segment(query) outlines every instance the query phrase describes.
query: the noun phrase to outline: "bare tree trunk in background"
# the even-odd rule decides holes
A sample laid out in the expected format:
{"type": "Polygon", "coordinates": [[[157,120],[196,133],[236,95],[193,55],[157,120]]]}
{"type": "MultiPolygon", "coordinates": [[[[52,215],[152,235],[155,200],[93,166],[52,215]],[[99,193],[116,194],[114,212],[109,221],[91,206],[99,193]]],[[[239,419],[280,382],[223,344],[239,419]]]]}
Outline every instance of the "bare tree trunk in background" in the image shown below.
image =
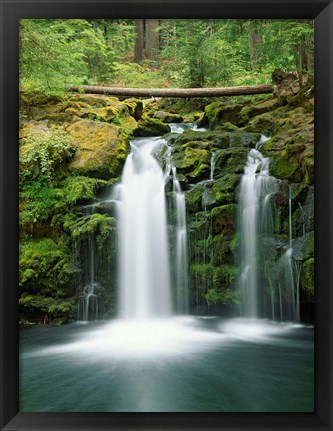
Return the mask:
{"type": "Polygon", "coordinates": [[[158,19],[146,19],[146,40],[145,49],[146,57],[150,60],[155,60],[157,56],[159,49],[159,38],[158,25],[159,23],[158,19]]]}
{"type": "Polygon", "coordinates": [[[135,24],[136,34],[135,48],[134,57],[134,61],[137,63],[141,63],[143,60],[143,56],[144,36],[144,30],[143,19],[136,19],[134,20],[135,24]]]}
{"type": "Polygon", "coordinates": [[[262,64],[263,56],[261,42],[261,38],[259,30],[255,24],[251,21],[250,20],[248,31],[248,35],[249,51],[253,70],[256,71],[260,70],[262,64]]]}

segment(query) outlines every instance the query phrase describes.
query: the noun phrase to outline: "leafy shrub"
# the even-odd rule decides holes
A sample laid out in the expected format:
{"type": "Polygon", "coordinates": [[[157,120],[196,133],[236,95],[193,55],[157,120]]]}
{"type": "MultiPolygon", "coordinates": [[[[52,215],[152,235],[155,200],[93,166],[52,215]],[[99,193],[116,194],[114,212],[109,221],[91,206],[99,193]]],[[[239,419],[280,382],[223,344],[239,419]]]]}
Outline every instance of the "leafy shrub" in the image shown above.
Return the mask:
{"type": "Polygon", "coordinates": [[[39,178],[43,180],[49,181],[53,178],[55,169],[61,164],[61,162],[70,160],[73,156],[77,148],[76,141],[62,129],[52,129],[49,131],[44,131],[31,133],[22,139],[22,144],[20,150],[20,161],[23,172],[30,173],[33,178],[39,178]]]}

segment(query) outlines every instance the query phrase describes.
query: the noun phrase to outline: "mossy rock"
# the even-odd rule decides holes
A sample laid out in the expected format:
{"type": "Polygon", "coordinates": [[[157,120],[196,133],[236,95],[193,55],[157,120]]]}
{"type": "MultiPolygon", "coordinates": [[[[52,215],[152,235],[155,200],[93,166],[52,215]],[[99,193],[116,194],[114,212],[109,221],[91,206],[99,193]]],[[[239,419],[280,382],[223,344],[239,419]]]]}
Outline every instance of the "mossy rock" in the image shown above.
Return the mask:
{"type": "Polygon", "coordinates": [[[118,101],[120,100],[115,97],[105,95],[91,94],[79,93],[70,97],[69,100],[72,102],[84,103],[87,106],[98,108],[107,107],[105,106],[111,105],[115,106],[120,103],[122,103],[118,101]]]}
{"type": "Polygon", "coordinates": [[[222,233],[226,238],[230,238],[234,235],[236,227],[237,209],[237,204],[229,204],[218,207],[216,207],[211,211],[212,225],[212,234],[214,235],[222,233]]]}
{"type": "Polygon", "coordinates": [[[263,134],[270,137],[274,134],[276,127],[276,120],[274,116],[269,113],[265,114],[263,114],[255,117],[251,119],[248,123],[242,130],[248,132],[254,132],[263,134]]]}
{"type": "Polygon", "coordinates": [[[158,111],[154,113],[153,118],[155,118],[163,122],[164,123],[179,123],[183,122],[183,118],[181,115],[177,114],[175,114],[163,111],[158,111]]]}
{"type": "Polygon", "coordinates": [[[230,240],[226,239],[223,233],[213,235],[212,242],[212,264],[215,266],[219,266],[227,263],[232,264],[235,260],[234,254],[232,252],[230,240]]]}
{"type": "Polygon", "coordinates": [[[214,177],[217,178],[227,173],[232,175],[233,174],[241,174],[244,172],[244,168],[249,150],[246,148],[227,148],[229,149],[222,150],[217,153],[215,157],[215,168],[214,177]]]}
{"type": "Polygon", "coordinates": [[[22,139],[26,138],[28,135],[32,134],[49,133],[51,129],[48,121],[47,120],[43,121],[39,121],[31,120],[30,121],[24,122],[21,125],[19,131],[19,138],[22,139]]]}
{"type": "Polygon", "coordinates": [[[291,181],[294,175],[298,169],[299,167],[297,163],[291,163],[290,161],[286,160],[285,155],[282,155],[282,156],[275,158],[272,159],[270,166],[270,174],[275,177],[284,180],[289,180],[291,181]]]}
{"type": "Polygon", "coordinates": [[[231,130],[218,130],[201,132],[197,131],[189,130],[186,131],[182,134],[175,140],[174,145],[182,145],[186,143],[195,142],[205,142],[207,147],[208,146],[211,148],[221,149],[225,149],[231,147],[254,147],[260,138],[260,134],[255,133],[243,132],[236,128],[237,129],[231,130]]]}
{"type": "Polygon", "coordinates": [[[73,160],[68,167],[69,171],[76,175],[90,176],[107,180],[119,176],[122,170],[129,148],[127,141],[121,131],[119,127],[106,123],[97,122],[89,120],[81,120],[67,127],[68,133],[75,138],[79,146],[73,160]]]}
{"type": "Polygon", "coordinates": [[[242,110],[244,105],[240,104],[228,104],[221,102],[214,102],[205,107],[205,115],[208,120],[209,126],[210,129],[214,129],[223,123],[227,122],[231,123],[235,125],[242,125],[242,117],[239,112],[242,110]]]}
{"type": "Polygon", "coordinates": [[[275,110],[279,107],[281,106],[280,102],[277,98],[273,98],[264,102],[254,103],[248,104],[250,105],[245,106],[241,109],[240,114],[242,117],[245,124],[252,118],[265,113],[275,110]]]}
{"type": "Polygon", "coordinates": [[[134,131],[135,136],[140,137],[142,137],[161,136],[171,132],[171,130],[169,126],[161,121],[155,118],[151,118],[144,114],[138,123],[138,128],[134,131]]]}
{"type": "Polygon", "coordinates": [[[202,196],[205,190],[205,186],[199,184],[189,190],[185,192],[186,206],[187,210],[191,213],[196,213],[203,210],[202,200],[202,196]]]}
{"type": "Polygon", "coordinates": [[[127,107],[129,111],[130,116],[131,116],[137,121],[139,121],[141,118],[143,114],[143,103],[141,100],[133,98],[129,98],[131,99],[125,99],[123,102],[127,107]]]}
{"type": "MultiPolygon", "coordinates": [[[[117,117],[118,113],[117,109],[115,107],[109,106],[104,106],[106,107],[101,107],[92,109],[91,107],[86,108],[79,111],[78,110],[76,115],[80,117],[81,118],[89,119],[90,120],[106,122],[111,122],[117,117]]],[[[66,113],[68,110],[67,108],[66,113]]],[[[129,116],[129,111],[128,114],[129,116]]]]}
{"type": "Polygon", "coordinates": [[[199,148],[194,148],[186,145],[179,148],[177,146],[176,150],[172,154],[172,160],[178,172],[184,175],[192,180],[200,181],[201,179],[208,178],[210,170],[210,152],[205,149],[199,148]]]}
{"type": "Polygon", "coordinates": [[[315,270],[314,263],[314,258],[312,257],[308,259],[303,263],[302,268],[300,280],[300,285],[304,293],[305,299],[310,302],[313,302],[314,298],[314,274],[315,270]]]}

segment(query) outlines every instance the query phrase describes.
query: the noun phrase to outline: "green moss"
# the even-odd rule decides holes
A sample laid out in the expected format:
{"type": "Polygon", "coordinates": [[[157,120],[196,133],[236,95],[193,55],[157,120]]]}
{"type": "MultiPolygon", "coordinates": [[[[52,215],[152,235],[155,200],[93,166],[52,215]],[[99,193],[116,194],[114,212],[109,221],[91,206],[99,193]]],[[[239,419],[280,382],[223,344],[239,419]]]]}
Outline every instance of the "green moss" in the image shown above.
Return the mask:
{"type": "Polygon", "coordinates": [[[193,147],[193,142],[197,143],[199,142],[204,143],[211,148],[225,149],[231,147],[255,146],[260,138],[260,134],[256,133],[242,132],[237,127],[227,123],[229,126],[225,127],[223,124],[219,130],[200,132],[191,130],[187,130],[178,137],[175,141],[175,145],[182,145],[187,144],[193,147]]]}
{"type": "Polygon", "coordinates": [[[187,208],[190,213],[196,213],[202,210],[203,210],[202,203],[202,195],[204,191],[204,186],[202,185],[198,185],[185,192],[186,206],[187,208]]]}
{"type": "Polygon", "coordinates": [[[174,114],[169,112],[162,111],[158,111],[154,113],[154,118],[158,119],[163,122],[166,123],[181,123],[183,120],[182,116],[178,114],[174,114]]]}
{"type": "Polygon", "coordinates": [[[185,175],[186,177],[195,178],[199,180],[208,175],[210,170],[210,154],[207,150],[199,148],[195,148],[187,146],[182,146],[175,151],[172,155],[172,160],[177,169],[178,172],[185,175]]]}
{"type": "Polygon", "coordinates": [[[142,137],[157,136],[161,136],[163,135],[171,132],[171,130],[169,126],[161,121],[155,118],[151,118],[144,114],[138,123],[138,128],[134,131],[135,136],[142,137]]]}
{"type": "Polygon", "coordinates": [[[293,177],[293,175],[298,168],[298,164],[294,162],[287,161],[284,155],[279,156],[281,157],[273,158],[270,165],[270,174],[280,179],[289,180],[293,177]]]}
{"type": "Polygon", "coordinates": [[[78,142],[79,147],[73,160],[68,167],[71,172],[77,175],[89,176],[107,180],[113,177],[114,178],[119,176],[122,170],[129,148],[127,140],[118,126],[89,120],[80,120],[69,126],[67,130],[78,142]]]}
{"type": "Polygon", "coordinates": [[[84,201],[96,199],[96,192],[107,185],[109,185],[107,181],[81,176],[70,176],[65,179],[63,185],[64,189],[63,190],[64,197],[67,203],[71,205],[84,201]]]}
{"type": "Polygon", "coordinates": [[[212,230],[213,236],[222,232],[225,237],[230,238],[234,235],[236,227],[237,204],[229,204],[218,207],[216,207],[211,211],[212,223],[212,230]]]}
{"type": "Polygon", "coordinates": [[[66,321],[71,320],[74,316],[75,311],[74,294],[78,280],[74,257],[66,245],[66,241],[62,241],[56,242],[49,238],[42,238],[44,239],[25,241],[20,244],[19,266],[20,304],[24,315],[39,317],[46,313],[51,318],[61,317],[66,321]]]}
{"type": "Polygon", "coordinates": [[[307,300],[312,301],[314,300],[314,270],[315,272],[314,265],[314,259],[313,257],[308,259],[303,263],[300,280],[300,284],[306,295],[307,299],[307,300]]]}
{"type": "Polygon", "coordinates": [[[214,268],[214,272],[213,281],[214,288],[220,288],[223,286],[231,286],[235,280],[238,273],[238,271],[236,267],[232,265],[228,264],[224,264],[214,268]]]}
{"type": "Polygon", "coordinates": [[[222,291],[219,291],[215,289],[208,289],[207,293],[205,295],[205,299],[207,303],[208,307],[215,305],[221,304],[229,306],[233,305],[237,305],[239,304],[239,300],[237,294],[234,290],[230,289],[226,289],[222,291]]]}
{"type": "Polygon", "coordinates": [[[234,124],[238,126],[242,123],[242,118],[240,112],[244,105],[238,104],[228,104],[220,102],[213,102],[205,107],[205,115],[208,120],[210,129],[214,129],[223,123],[228,122],[234,124]]]}
{"type": "Polygon", "coordinates": [[[88,217],[78,217],[73,214],[66,214],[63,225],[64,229],[70,233],[72,238],[76,241],[81,241],[90,238],[94,237],[97,244],[100,249],[103,245],[110,236],[116,224],[116,220],[108,215],[95,213],[88,217]]]}

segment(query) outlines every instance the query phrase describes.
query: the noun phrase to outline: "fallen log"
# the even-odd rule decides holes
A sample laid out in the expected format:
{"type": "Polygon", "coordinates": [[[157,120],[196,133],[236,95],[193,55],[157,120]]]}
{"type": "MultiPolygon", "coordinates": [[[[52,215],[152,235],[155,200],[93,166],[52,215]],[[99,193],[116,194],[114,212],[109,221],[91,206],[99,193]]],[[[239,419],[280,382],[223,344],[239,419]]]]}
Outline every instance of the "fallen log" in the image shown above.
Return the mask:
{"type": "Polygon", "coordinates": [[[68,89],[73,92],[81,92],[93,94],[102,94],[115,96],[138,97],[179,97],[183,98],[198,97],[209,97],[232,96],[237,96],[261,94],[273,93],[274,86],[269,84],[264,84],[262,85],[241,86],[233,87],[211,88],[122,88],[114,87],[92,86],[85,85],[79,86],[70,85],[68,89]]]}

